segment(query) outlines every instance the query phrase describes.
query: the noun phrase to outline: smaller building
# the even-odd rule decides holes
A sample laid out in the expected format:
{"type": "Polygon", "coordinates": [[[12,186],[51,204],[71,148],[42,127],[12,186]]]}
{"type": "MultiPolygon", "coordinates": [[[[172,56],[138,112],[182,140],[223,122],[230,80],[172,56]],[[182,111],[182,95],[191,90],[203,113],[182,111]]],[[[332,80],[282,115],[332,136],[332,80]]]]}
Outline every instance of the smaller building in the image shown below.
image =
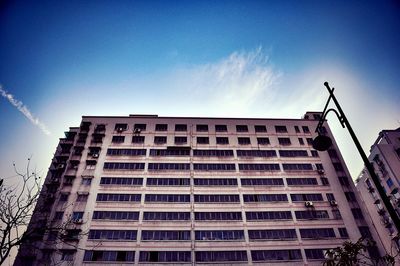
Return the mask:
{"type": "MultiPolygon", "coordinates": [[[[371,147],[370,152],[369,159],[373,166],[376,174],[380,178],[381,184],[385,191],[398,215],[400,215],[400,194],[399,190],[400,186],[400,128],[393,130],[384,130],[380,132],[379,136],[375,142],[371,147]]],[[[379,235],[380,240],[384,247],[387,253],[391,254],[400,251],[400,242],[398,237],[398,233],[388,213],[383,204],[380,196],[367,170],[363,169],[357,181],[356,187],[362,198],[369,212],[374,225],[379,235]]]]}

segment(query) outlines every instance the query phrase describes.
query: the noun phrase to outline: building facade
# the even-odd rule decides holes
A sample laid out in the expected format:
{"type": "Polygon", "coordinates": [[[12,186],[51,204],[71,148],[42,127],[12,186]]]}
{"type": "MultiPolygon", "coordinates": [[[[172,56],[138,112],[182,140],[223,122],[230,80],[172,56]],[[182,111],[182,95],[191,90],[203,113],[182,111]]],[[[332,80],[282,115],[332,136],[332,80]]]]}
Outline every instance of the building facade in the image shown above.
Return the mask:
{"type": "Polygon", "coordinates": [[[321,113],[309,112],[301,119],[190,118],[180,117],[159,117],[155,115],[132,115],[124,117],[112,117],[84,116],[80,127],[70,129],[60,141],[46,180],[38,206],[30,225],[37,233],[20,250],[15,264],[52,265],[74,265],[169,264],[198,265],[211,263],[252,265],[256,264],[281,265],[320,265],[324,258],[324,250],[339,246],[346,240],[356,241],[361,237],[375,234],[364,219],[366,215],[339,150],[327,124],[323,129],[333,140],[333,145],[328,152],[316,152],[311,145],[321,113]]]}
{"type": "MultiPolygon", "coordinates": [[[[400,128],[393,130],[384,130],[380,132],[379,136],[375,142],[371,147],[370,152],[369,159],[373,166],[376,173],[380,179],[381,183],[393,206],[398,215],[400,216],[400,194],[399,190],[400,186],[400,128]]],[[[367,171],[364,169],[357,180],[357,189],[359,192],[368,209],[374,225],[379,235],[379,240],[383,243],[386,253],[394,253],[400,251],[400,242],[398,237],[398,233],[389,216],[376,189],[376,188],[367,171]]]]}

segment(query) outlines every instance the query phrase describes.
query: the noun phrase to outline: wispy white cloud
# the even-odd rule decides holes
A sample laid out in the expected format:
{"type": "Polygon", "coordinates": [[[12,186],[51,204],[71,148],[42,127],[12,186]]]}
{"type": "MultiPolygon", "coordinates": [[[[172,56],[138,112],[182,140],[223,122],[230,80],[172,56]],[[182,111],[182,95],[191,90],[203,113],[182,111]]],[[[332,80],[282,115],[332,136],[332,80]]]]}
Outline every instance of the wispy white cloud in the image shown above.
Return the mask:
{"type": "Polygon", "coordinates": [[[48,135],[52,134],[51,133],[47,128],[38,118],[33,115],[26,105],[25,105],[20,101],[14,98],[14,96],[6,91],[0,85],[0,92],[1,96],[5,98],[8,101],[22,113],[31,123],[39,128],[44,134],[48,135]]]}

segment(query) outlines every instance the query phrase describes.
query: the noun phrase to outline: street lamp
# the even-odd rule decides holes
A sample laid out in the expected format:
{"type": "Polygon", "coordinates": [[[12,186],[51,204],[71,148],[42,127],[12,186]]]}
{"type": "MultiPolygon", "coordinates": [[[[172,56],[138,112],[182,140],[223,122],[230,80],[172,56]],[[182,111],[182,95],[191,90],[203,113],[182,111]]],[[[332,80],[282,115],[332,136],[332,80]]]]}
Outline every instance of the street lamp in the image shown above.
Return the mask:
{"type": "Polygon", "coordinates": [[[373,181],[376,188],[396,228],[398,233],[400,233],[400,219],[397,214],[385,192],[380,182],[378,177],[375,172],[372,165],[369,161],[356,136],[337,100],[334,94],[334,88],[330,88],[328,82],[325,82],[324,84],[328,91],[330,95],[327,101],[320,119],[315,132],[319,135],[314,139],[312,145],[314,149],[321,151],[325,151],[329,149],[332,145],[332,140],[327,136],[323,135],[322,126],[326,119],[327,114],[331,111],[335,113],[341,124],[343,128],[347,128],[362,158],[365,166],[368,171],[370,176],[373,181]],[[337,110],[331,108],[327,110],[329,104],[331,99],[332,99],[336,106],[337,110]]]}

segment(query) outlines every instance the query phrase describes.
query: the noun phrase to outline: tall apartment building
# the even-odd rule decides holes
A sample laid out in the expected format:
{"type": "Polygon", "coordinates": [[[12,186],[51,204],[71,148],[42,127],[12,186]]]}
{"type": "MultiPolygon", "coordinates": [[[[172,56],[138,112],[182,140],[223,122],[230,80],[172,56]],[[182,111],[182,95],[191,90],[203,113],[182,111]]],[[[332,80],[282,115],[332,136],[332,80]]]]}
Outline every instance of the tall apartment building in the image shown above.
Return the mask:
{"type": "MultiPolygon", "coordinates": [[[[381,131],[378,138],[372,146],[370,150],[369,160],[373,165],[376,173],[380,179],[381,183],[395,210],[400,217],[400,194],[399,190],[400,186],[400,128],[393,130],[385,130],[381,131]]],[[[400,239],[396,237],[398,233],[389,216],[376,189],[376,188],[367,171],[364,169],[357,180],[357,188],[371,216],[374,225],[379,235],[379,239],[384,245],[386,252],[395,252],[400,250],[400,239]]]]}
{"type": "MultiPolygon", "coordinates": [[[[335,142],[328,152],[316,152],[311,145],[321,113],[309,112],[301,119],[190,118],[182,117],[159,117],[155,115],[133,115],[122,117],[84,116],[81,125],[66,132],[66,138],[61,139],[45,182],[39,205],[44,207],[34,213],[30,228],[37,228],[35,237],[30,242],[38,248],[31,249],[26,245],[21,247],[16,264],[46,265],[55,262],[59,265],[138,264],[167,264],[198,265],[211,263],[252,265],[256,264],[283,265],[320,265],[324,258],[324,250],[342,245],[344,240],[357,241],[359,237],[374,234],[364,219],[365,215],[346,166],[335,142]],[[60,224],[60,230],[53,230],[60,224]]],[[[334,139],[327,123],[324,128],[325,134],[334,139]]]]}

